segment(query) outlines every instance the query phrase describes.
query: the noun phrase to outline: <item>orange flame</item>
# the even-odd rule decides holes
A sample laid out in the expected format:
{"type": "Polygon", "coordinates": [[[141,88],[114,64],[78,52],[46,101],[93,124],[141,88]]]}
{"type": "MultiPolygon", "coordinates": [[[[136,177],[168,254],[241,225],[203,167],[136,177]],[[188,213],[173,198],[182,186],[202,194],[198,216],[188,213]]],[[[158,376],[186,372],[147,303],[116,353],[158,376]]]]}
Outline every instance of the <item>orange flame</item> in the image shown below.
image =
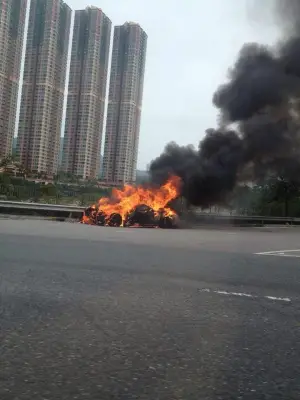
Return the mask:
{"type": "MultiPolygon", "coordinates": [[[[152,208],[156,214],[163,209],[165,216],[173,216],[177,214],[171,209],[167,207],[168,203],[179,196],[181,180],[178,176],[172,176],[164,185],[158,188],[151,188],[137,187],[130,185],[126,185],[121,189],[113,189],[111,197],[107,198],[101,198],[98,202],[98,204],[91,207],[95,210],[92,212],[96,214],[100,212],[104,213],[107,218],[114,213],[118,214],[122,217],[123,223],[129,212],[139,205],[145,205],[152,208]]],[[[82,222],[89,224],[92,220],[88,216],[84,216],[82,222]]]]}

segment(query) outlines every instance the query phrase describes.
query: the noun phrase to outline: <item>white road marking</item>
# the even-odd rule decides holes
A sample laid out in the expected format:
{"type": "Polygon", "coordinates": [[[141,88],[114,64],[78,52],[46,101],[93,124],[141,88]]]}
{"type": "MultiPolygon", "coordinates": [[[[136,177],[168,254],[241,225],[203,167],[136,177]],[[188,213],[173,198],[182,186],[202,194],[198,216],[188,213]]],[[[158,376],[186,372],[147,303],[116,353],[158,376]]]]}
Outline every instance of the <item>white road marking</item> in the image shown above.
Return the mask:
{"type": "Polygon", "coordinates": [[[277,255],[279,254],[271,254],[271,256],[277,256],[275,255],[283,257],[297,258],[300,258],[300,255],[283,254],[277,255]]]}
{"type": "Polygon", "coordinates": [[[227,295],[243,297],[250,297],[248,298],[255,297],[253,295],[245,293],[232,292],[222,291],[214,291],[214,293],[223,295],[227,295]]]}
{"type": "Polygon", "coordinates": [[[291,299],[289,298],[281,298],[270,296],[263,296],[266,298],[270,300],[274,300],[287,302],[291,302],[291,299]]]}
{"type": "Polygon", "coordinates": [[[262,252],[254,253],[256,255],[268,256],[272,256],[287,257],[300,258],[300,253],[300,249],[292,249],[290,250],[278,250],[262,252]],[[297,254],[298,252],[299,254],[297,254]]]}
{"type": "Polygon", "coordinates": [[[223,295],[227,295],[243,297],[253,297],[253,295],[245,293],[232,292],[222,291],[214,291],[214,293],[223,295]]]}
{"type": "Polygon", "coordinates": [[[283,298],[284,297],[266,296],[259,296],[247,293],[237,292],[232,292],[217,290],[212,290],[208,288],[203,288],[205,289],[199,289],[200,292],[211,293],[222,295],[239,297],[254,298],[263,298],[269,300],[286,302],[290,302],[292,301],[291,299],[287,297],[283,298]]]}
{"type": "Polygon", "coordinates": [[[268,254],[279,253],[294,252],[300,252],[300,249],[293,249],[291,250],[277,250],[262,252],[255,253],[255,254],[260,255],[268,254]]]}
{"type": "Polygon", "coordinates": [[[262,254],[260,254],[254,253],[257,255],[266,256],[270,256],[285,257],[296,258],[300,258],[300,255],[291,254],[279,253],[262,254]]]}
{"type": "Polygon", "coordinates": [[[289,252],[289,253],[300,251],[300,249],[295,249],[291,250],[275,250],[267,251],[263,251],[259,253],[254,253],[257,254],[263,254],[278,253],[285,253],[289,252]]]}

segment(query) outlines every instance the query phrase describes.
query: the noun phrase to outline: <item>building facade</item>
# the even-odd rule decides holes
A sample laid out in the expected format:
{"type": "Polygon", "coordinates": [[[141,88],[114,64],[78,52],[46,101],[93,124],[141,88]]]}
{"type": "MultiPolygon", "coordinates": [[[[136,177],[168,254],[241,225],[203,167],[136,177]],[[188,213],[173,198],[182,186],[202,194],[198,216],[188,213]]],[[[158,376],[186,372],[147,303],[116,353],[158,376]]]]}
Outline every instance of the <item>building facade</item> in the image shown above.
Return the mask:
{"type": "Polygon", "coordinates": [[[71,8],[61,0],[31,0],[23,82],[23,86],[20,110],[17,150],[21,163],[30,171],[52,176],[56,174],[58,168],[64,97],[65,84],[71,17],[71,8]]]}
{"type": "Polygon", "coordinates": [[[139,25],[134,23],[125,23],[124,25],[115,27],[114,32],[113,48],[111,66],[108,109],[107,114],[105,143],[103,167],[103,176],[105,181],[117,185],[121,185],[125,183],[133,183],[136,179],[136,170],[138,150],[140,125],[143,91],[147,41],[147,35],[139,25]]]}
{"type": "Polygon", "coordinates": [[[25,25],[26,12],[28,0],[1,0],[0,5],[0,159],[12,155],[13,140],[15,131],[15,127],[20,76],[25,25]]]}
{"type": "Polygon", "coordinates": [[[94,7],[88,7],[84,10],[79,10],[75,12],[74,30],[72,47],[65,130],[62,164],[62,171],[86,179],[92,179],[99,177],[100,159],[100,154],[102,142],[105,103],[111,31],[111,22],[101,9],[94,7]]]}

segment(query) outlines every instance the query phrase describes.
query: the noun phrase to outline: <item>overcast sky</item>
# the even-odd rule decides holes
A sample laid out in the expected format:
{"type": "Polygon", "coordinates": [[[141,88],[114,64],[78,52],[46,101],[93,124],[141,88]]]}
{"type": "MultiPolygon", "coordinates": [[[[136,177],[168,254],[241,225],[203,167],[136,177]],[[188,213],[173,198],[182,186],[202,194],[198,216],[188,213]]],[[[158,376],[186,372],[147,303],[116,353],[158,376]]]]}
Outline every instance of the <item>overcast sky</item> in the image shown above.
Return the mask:
{"type": "Polygon", "coordinates": [[[278,32],[265,11],[253,8],[253,3],[260,4],[265,0],[176,0],[103,0],[90,3],[85,0],[66,0],[73,9],[81,9],[89,5],[100,7],[111,20],[114,25],[122,24],[126,21],[138,22],[148,35],[148,45],[140,138],[138,167],[144,169],[151,159],[159,155],[166,143],[173,140],[181,144],[193,144],[197,145],[206,128],[216,126],[217,112],[214,108],[211,101],[213,93],[219,84],[225,80],[228,67],[232,64],[240,47],[246,42],[256,41],[273,44],[278,38],[278,32]]]}

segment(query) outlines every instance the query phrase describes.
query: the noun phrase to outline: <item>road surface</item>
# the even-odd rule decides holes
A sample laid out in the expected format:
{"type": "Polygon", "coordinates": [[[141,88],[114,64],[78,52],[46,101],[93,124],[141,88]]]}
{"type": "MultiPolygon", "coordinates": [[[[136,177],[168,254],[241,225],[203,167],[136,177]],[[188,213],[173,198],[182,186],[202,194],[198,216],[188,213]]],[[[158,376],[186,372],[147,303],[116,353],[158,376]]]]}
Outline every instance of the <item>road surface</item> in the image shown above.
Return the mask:
{"type": "Polygon", "coordinates": [[[32,220],[4,220],[0,221],[0,400],[128,399],[149,400],[252,399],[291,400],[300,398],[300,231],[296,228],[252,229],[219,229],[177,230],[102,228],[73,224],[32,220]]]}

